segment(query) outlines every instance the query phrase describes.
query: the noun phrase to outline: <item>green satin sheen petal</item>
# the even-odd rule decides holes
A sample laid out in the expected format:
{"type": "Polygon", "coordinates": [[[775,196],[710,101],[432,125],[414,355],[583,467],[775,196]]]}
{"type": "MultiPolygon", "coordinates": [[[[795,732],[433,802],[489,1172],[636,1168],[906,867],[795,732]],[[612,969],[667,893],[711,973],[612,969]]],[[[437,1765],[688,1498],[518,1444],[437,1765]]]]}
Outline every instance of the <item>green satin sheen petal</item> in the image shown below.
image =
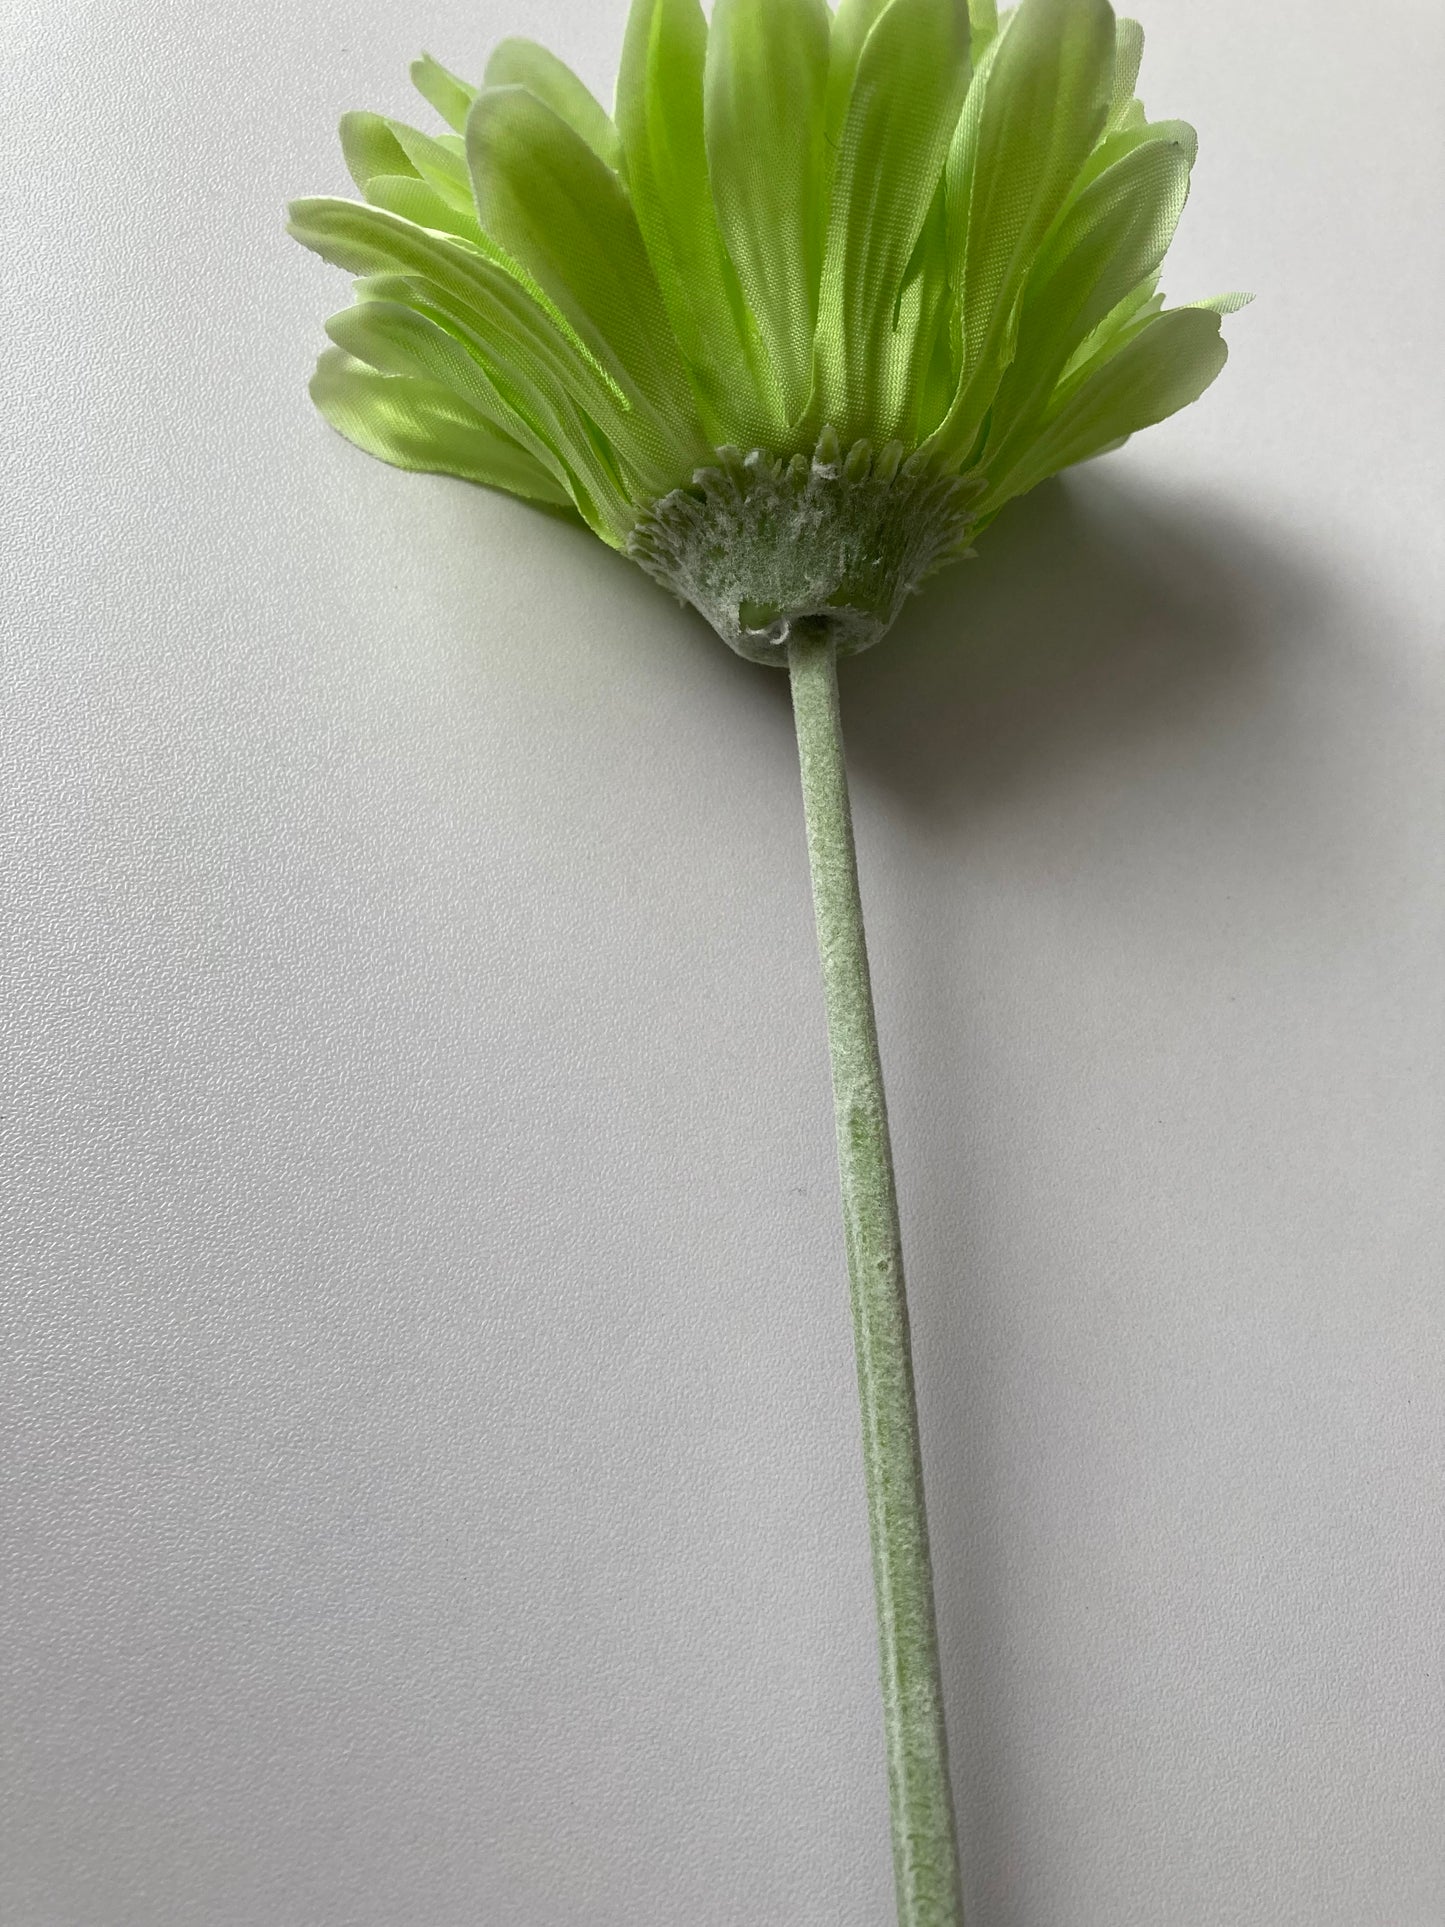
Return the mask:
{"type": "Polygon", "coordinates": [[[1144,32],[1139,22],[1127,17],[1116,20],[1115,53],[1108,119],[1109,127],[1118,123],[1130,106],[1138,79],[1144,47],[1144,32]]]}
{"type": "Polygon", "coordinates": [[[996,0],[969,0],[970,36],[974,60],[978,59],[999,30],[999,19],[996,0]]]}
{"type": "Polygon", "coordinates": [[[696,465],[707,446],[690,387],[628,197],[617,178],[567,123],[523,87],[484,88],[475,102],[467,123],[468,160],[483,231],[534,278],[597,362],[648,415],[674,452],[674,468],[696,465]]]}
{"type": "MultiPolygon", "coordinates": [[[[428,271],[474,279],[478,256],[501,270],[542,309],[559,334],[610,386],[617,399],[630,411],[641,399],[631,395],[592,357],[562,312],[524,267],[481,231],[469,185],[463,208],[445,213],[433,198],[400,184],[406,176],[376,176],[368,185],[368,200],[405,224],[361,229],[346,213],[355,204],[320,196],[293,205],[291,231],[308,246],[340,265],[347,265],[346,249],[389,250],[392,266],[414,261],[419,232],[444,246],[430,249],[428,271]],[[306,210],[301,227],[296,226],[301,209],[306,210]]],[[[413,132],[393,122],[387,125],[399,144],[413,132]]],[[[459,144],[458,157],[465,168],[464,146],[459,144]]],[[[453,159],[450,150],[442,149],[445,159],[453,159]]],[[[375,261],[361,271],[372,272],[375,261]]]]}
{"type": "Polygon", "coordinates": [[[1043,413],[1063,369],[1078,347],[1137,285],[1152,278],[1174,234],[1189,188],[1189,156],[1182,147],[1154,141],[1136,149],[1103,173],[1066,211],[1051,233],[1024,286],[1014,359],[997,393],[981,467],[1011,467],[1020,443],[1043,413]]]}
{"type": "Polygon", "coordinates": [[[949,279],[949,255],[945,185],[940,179],[904,277],[893,321],[896,354],[906,355],[911,368],[912,406],[900,432],[909,445],[921,444],[943,420],[956,390],[958,369],[954,353],[952,288],[949,279]]]}
{"type": "Polygon", "coordinates": [[[828,74],[825,98],[825,144],[829,155],[836,155],[852,94],[854,78],[863,47],[873,27],[891,0],[838,0],[831,24],[828,74]]]}
{"type": "Polygon", "coordinates": [[[803,416],[811,390],[813,347],[824,232],[824,119],[829,60],[829,17],[824,0],[716,0],[707,42],[704,117],[708,174],[720,232],[778,381],[783,419],[789,425],[803,416]]]}
{"type": "Polygon", "coordinates": [[[839,139],[820,292],[815,368],[819,417],[834,427],[844,444],[863,435],[884,443],[912,424],[918,402],[910,333],[894,328],[906,272],[937,189],[968,81],[968,15],[965,0],[891,0],[863,45],[839,139]]]}
{"type": "Polygon", "coordinates": [[[335,345],[380,373],[423,380],[448,388],[458,400],[525,447],[549,471],[554,467],[551,452],[522,417],[507,405],[483,362],[441,325],[425,317],[411,303],[372,297],[328,319],[325,329],[335,345]]]}
{"type": "Polygon", "coordinates": [[[617,172],[621,161],[621,147],[617,129],[607,112],[569,67],[543,46],[524,38],[508,38],[499,43],[489,58],[483,79],[488,86],[522,85],[563,119],[607,166],[617,172]]]}
{"type": "MultiPolygon", "coordinates": [[[[505,318],[495,314],[480,328],[476,310],[424,278],[382,274],[356,282],[358,304],[395,304],[447,336],[473,358],[495,391],[498,406],[480,408],[525,446],[565,484],[585,521],[610,547],[622,548],[636,519],[634,501],[648,489],[578,401],[574,386],[547,357],[533,336],[505,327],[505,318]]],[[[328,331],[345,347],[363,338],[351,334],[350,310],[328,322],[328,331]]],[[[377,349],[374,338],[352,352],[370,361],[377,349]]]]}
{"type": "Polygon", "coordinates": [[[938,441],[960,461],[968,456],[1013,348],[1010,336],[1019,291],[1037,250],[1104,126],[1113,79],[1114,19],[1106,0],[1023,0],[996,40],[980,94],[962,120],[948,162],[950,233],[959,250],[955,265],[963,293],[959,326],[961,387],[938,441]]]}
{"type": "Polygon", "coordinates": [[[345,438],[372,455],[400,468],[447,474],[556,506],[571,507],[570,497],[527,452],[436,383],[385,376],[336,348],[322,354],[310,384],[311,397],[324,418],[345,438]]]}
{"type": "Polygon", "coordinates": [[[344,162],[355,184],[364,194],[372,177],[416,173],[416,169],[393,133],[391,123],[379,114],[354,110],[343,115],[338,126],[344,162]]]}
{"type": "Polygon", "coordinates": [[[454,134],[438,140],[396,121],[371,113],[357,112],[342,116],[340,133],[343,155],[354,181],[364,194],[373,179],[410,176],[424,181],[456,211],[467,214],[475,228],[475,209],[462,144],[454,134]]]}
{"type": "MultiPolygon", "coordinates": [[[[318,197],[292,203],[290,232],[305,245],[335,264],[365,277],[392,271],[426,280],[475,331],[550,397],[564,419],[569,397],[597,427],[620,467],[646,496],[663,494],[688,467],[675,442],[660,433],[638,397],[635,401],[570,339],[511,274],[476,252],[380,210],[346,201],[318,197]]],[[[566,448],[567,459],[582,461],[589,450],[566,448]]]]}
{"type": "Polygon", "coordinates": [[[1253,293],[1241,291],[1233,291],[1221,295],[1181,305],[1213,312],[1223,317],[1236,313],[1252,303],[1255,298],[1253,293]]]}
{"type": "Polygon", "coordinates": [[[1069,199],[1074,199],[1102,174],[1136,150],[1151,143],[1162,142],[1183,152],[1191,168],[1197,156],[1198,140],[1195,128],[1181,120],[1150,122],[1141,121],[1112,130],[1098,143],[1077,177],[1069,199]]]}
{"type": "Polygon", "coordinates": [[[367,182],[365,192],[368,204],[388,211],[414,224],[437,233],[450,234],[479,247],[483,240],[474,211],[463,211],[445,199],[427,182],[413,175],[377,175],[367,182]]]}
{"type": "Polygon", "coordinates": [[[1224,368],[1228,350],[1220,334],[1220,316],[1207,310],[1186,307],[1152,317],[1125,345],[1108,354],[1100,366],[1086,366],[1063,391],[1010,474],[992,477],[982,507],[986,513],[1057,472],[1116,446],[1139,429],[1154,425],[1196,400],[1224,368]]]}
{"type": "Polygon", "coordinates": [[[458,134],[464,131],[467,114],[478,90],[425,54],[411,64],[410,77],[415,87],[449,126],[458,134]]]}
{"type": "Polygon", "coordinates": [[[475,205],[466,163],[464,142],[458,136],[450,134],[436,139],[395,120],[387,123],[391,134],[405,156],[411,170],[424,180],[452,207],[469,215],[476,226],[475,205]]]}
{"type": "Polygon", "coordinates": [[[704,84],[708,28],[698,0],[632,0],[617,85],[616,118],[622,141],[626,184],[674,336],[697,393],[700,413],[711,442],[774,443],[787,427],[781,396],[719,229],[709,176],[704,121],[704,84]]]}
{"type": "Polygon", "coordinates": [[[1158,290],[1158,275],[1150,275],[1133,288],[1081,343],[1070,357],[1059,377],[1059,387],[1066,385],[1080,368],[1090,364],[1099,365],[1106,355],[1119,347],[1152,316],[1162,310],[1164,297],[1158,290]]]}

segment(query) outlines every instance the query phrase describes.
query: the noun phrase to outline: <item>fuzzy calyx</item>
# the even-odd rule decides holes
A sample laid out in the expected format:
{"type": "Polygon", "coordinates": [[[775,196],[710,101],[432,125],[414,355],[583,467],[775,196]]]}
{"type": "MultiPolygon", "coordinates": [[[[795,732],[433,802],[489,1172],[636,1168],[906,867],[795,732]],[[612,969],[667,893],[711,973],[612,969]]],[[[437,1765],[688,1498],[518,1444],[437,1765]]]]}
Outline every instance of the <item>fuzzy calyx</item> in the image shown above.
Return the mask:
{"type": "Polygon", "coordinates": [[[835,431],[825,427],[811,457],[800,453],[784,459],[757,448],[745,455],[732,446],[717,449],[718,467],[699,468],[689,484],[650,504],[630,533],[627,552],[654,580],[700,611],[727,644],[750,661],[785,667],[789,636],[801,625],[830,631],[840,654],[856,653],[880,640],[909,596],[942,564],[964,555],[983,481],[936,469],[894,441],[875,455],[867,439],[842,452],[835,431]]]}

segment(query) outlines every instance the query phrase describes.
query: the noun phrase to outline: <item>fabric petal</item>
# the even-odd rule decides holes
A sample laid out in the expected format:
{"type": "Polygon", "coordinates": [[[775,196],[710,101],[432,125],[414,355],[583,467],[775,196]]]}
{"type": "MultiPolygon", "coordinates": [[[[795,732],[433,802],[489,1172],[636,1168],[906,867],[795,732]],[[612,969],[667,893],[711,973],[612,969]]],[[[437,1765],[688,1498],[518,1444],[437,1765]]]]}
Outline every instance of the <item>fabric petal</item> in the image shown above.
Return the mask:
{"type": "Polygon", "coordinates": [[[1011,466],[1012,456],[1046,407],[1063,368],[1079,345],[1135,287],[1153,277],[1172,239],[1187,196],[1191,160],[1183,147],[1160,141],[1142,145],[1106,171],[1068,207],[1048,239],[1025,284],[1013,360],[998,391],[982,465],[1011,466]]]}
{"type": "Polygon", "coordinates": [[[996,0],[969,0],[970,36],[973,58],[976,63],[990,42],[999,32],[999,20],[996,0]]]}
{"type": "Polygon", "coordinates": [[[482,239],[474,213],[463,212],[447,201],[427,182],[412,174],[374,176],[366,183],[366,198],[371,205],[385,209],[415,224],[435,232],[452,234],[476,246],[482,239]]]}
{"type": "Polygon", "coordinates": [[[838,0],[831,24],[828,79],[825,100],[825,145],[829,156],[836,155],[852,95],[854,80],[864,44],[877,21],[891,0],[838,0]]]}
{"type": "Polygon", "coordinates": [[[322,353],[310,384],[310,394],[319,412],[340,434],[367,453],[404,469],[447,474],[555,506],[572,506],[568,494],[530,454],[437,383],[383,375],[335,347],[322,353]]]}
{"type": "Polygon", "coordinates": [[[909,422],[917,400],[911,336],[894,330],[904,279],[937,187],[968,83],[968,14],[965,0],[892,0],[869,34],[860,55],[838,145],[820,292],[815,368],[821,419],[834,427],[845,444],[860,435],[887,443],[909,422]]]}
{"type": "MultiPolygon", "coordinates": [[[[478,339],[510,355],[543,389],[563,419],[572,403],[599,429],[645,498],[663,494],[689,473],[705,453],[698,441],[684,445],[661,429],[641,398],[616,381],[569,336],[506,269],[468,248],[379,209],[344,200],[320,197],[293,203],[289,231],[306,246],[335,264],[363,277],[391,273],[424,279],[476,333],[478,339]]],[[[571,465],[574,450],[563,448],[571,465]]]]}
{"type": "Polygon", "coordinates": [[[707,41],[704,114],[707,168],[720,234],[760,333],[780,389],[782,414],[789,425],[803,415],[811,389],[813,344],[824,232],[823,161],[830,22],[825,0],[716,0],[707,41]]]}
{"type": "Polygon", "coordinates": [[[1133,100],[1144,49],[1144,32],[1139,22],[1127,17],[1116,20],[1114,65],[1107,125],[1112,129],[1126,114],[1133,100]]]}
{"type": "Polygon", "coordinates": [[[453,74],[429,55],[424,54],[410,67],[410,76],[415,87],[449,126],[458,134],[464,131],[467,115],[478,90],[453,74]]]}
{"type": "Polygon", "coordinates": [[[392,121],[387,123],[389,130],[414,172],[428,183],[453,208],[470,216],[472,225],[476,225],[475,205],[466,163],[464,142],[452,133],[437,140],[402,123],[392,121]]]}
{"type": "Polygon", "coordinates": [[[415,167],[396,138],[390,122],[379,114],[363,111],[353,111],[342,115],[338,130],[345,164],[358,189],[364,194],[372,177],[416,173],[415,167]]]}
{"type": "Polygon", "coordinates": [[[1255,297],[1251,292],[1234,291],[1182,305],[1211,312],[1225,317],[1237,312],[1252,303],[1255,297]]]}
{"type": "Polygon", "coordinates": [[[410,302],[372,298],[363,300],[327,320],[326,331],[335,345],[380,373],[423,380],[446,387],[456,398],[528,450],[544,467],[552,467],[551,450],[505,402],[481,360],[473,356],[452,333],[420,314],[410,302]]]}
{"type": "Polygon", "coordinates": [[[488,60],[483,81],[489,86],[522,85],[564,120],[608,167],[617,172],[621,161],[620,139],[612,119],[579,78],[560,59],[538,43],[523,38],[508,38],[499,43],[488,60]]]}
{"type": "Polygon", "coordinates": [[[1217,314],[1197,308],[1181,308],[1153,317],[1121,347],[1107,355],[1101,365],[1086,365],[1057,401],[1049,417],[1008,474],[993,476],[980,509],[987,513],[1051,475],[1117,445],[1136,431],[1160,422],[1197,399],[1222,370],[1228,355],[1217,314]]]}
{"type": "Polygon", "coordinates": [[[1177,119],[1150,123],[1141,118],[1110,132],[1097,145],[1076,178],[1070,197],[1074,199],[1102,174],[1139,148],[1153,142],[1162,142],[1184,151],[1192,168],[1197,157],[1198,139],[1196,131],[1189,123],[1177,119]]]}
{"type": "Polygon", "coordinates": [[[531,275],[569,323],[588,352],[641,405],[682,453],[677,480],[689,473],[707,447],[688,382],[633,212],[621,183],[570,125],[523,87],[484,88],[467,121],[467,152],[482,230],[531,275]]]}
{"type": "Polygon", "coordinates": [[[708,28],[698,0],[633,0],[626,29],[616,97],[616,118],[622,141],[627,189],[676,341],[691,375],[710,440],[748,445],[776,443],[785,425],[780,395],[719,229],[709,177],[704,121],[704,82],[708,28]]]}
{"type": "MultiPolygon", "coordinates": [[[[395,305],[448,338],[476,363],[494,392],[494,402],[477,408],[530,450],[567,488],[588,525],[610,546],[621,547],[637,516],[637,498],[653,492],[637,485],[619,448],[610,442],[579,399],[564,358],[559,365],[545,344],[501,308],[482,315],[451,292],[421,277],[381,273],[356,282],[358,305],[395,305]]],[[[354,349],[360,359],[371,360],[380,343],[383,358],[398,352],[395,329],[354,349]]],[[[341,315],[327,324],[335,339],[346,348],[359,339],[341,315]]],[[[453,367],[446,383],[467,398],[453,367]]],[[[415,354],[420,344],[413,335],[403,351],[415,354]]],[[[388,372],[400,364],[384,359],[388,372]]]]}
{"type": "Polygon", "coordinates": [[[1107,0],[1023,0],[990,49],[993,55],[972,112],[963,116],[948,164],[951,241],[959,248],[958,274],[962,287],[959,393],[937,440],[953,457],[967,459],[1012,351],[1010,334],[1023,277],[1104,126],[1114,75],[1114,19],[1107,0]]]}

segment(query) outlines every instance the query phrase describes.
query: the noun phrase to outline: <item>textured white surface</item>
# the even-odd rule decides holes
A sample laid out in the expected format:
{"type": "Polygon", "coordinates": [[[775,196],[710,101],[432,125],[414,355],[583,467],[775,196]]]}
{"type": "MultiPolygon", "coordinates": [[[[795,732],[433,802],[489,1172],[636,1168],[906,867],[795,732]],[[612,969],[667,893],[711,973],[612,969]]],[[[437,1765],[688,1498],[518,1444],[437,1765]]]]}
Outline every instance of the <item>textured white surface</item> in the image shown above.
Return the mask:
{"type": "MultiPolygon", "coordinates": [[[[7,347],[6,1295],[3,1927],[882,1927],[891,1908],[867,1558],[820,1008],[784,682],[734,659],[622,561],[515,503],[370,463],[311,416],[303,379],[345,283],[282,237],[284,197],[345,188],[332,125],[345,106],[406,107],[405,61],[423,45],[465,70],[505,31],[533,32],[608,84],[621,9],[569,0],[264,0],[246,9],[15,0],[5,9],[7,347]]],[[[1226,377],[1196,411],[1016,510],[846,679],[863,871],[899,1151],[971,1927],[1438,1927],[1445,1919],[1442,855],[1440,17],[1432,2],[1148,0],[1147,98],[1200,124],[1203,156],[1168,286],[1178,295],[1254,286],[1226,377]]]]}

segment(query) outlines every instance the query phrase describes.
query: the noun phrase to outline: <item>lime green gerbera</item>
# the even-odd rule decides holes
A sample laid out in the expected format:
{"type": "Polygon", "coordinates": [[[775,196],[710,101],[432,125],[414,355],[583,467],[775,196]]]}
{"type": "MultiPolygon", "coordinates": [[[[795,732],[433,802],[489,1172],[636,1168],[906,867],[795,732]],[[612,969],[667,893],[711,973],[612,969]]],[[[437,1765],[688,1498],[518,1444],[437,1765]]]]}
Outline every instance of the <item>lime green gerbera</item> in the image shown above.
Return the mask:
{"type": "Polygon", "coordinates": [[[433,136],[368,112],[343,118],[342,148],[366,204],[318,197],[292,207],[292,233],[356,275],[357,303],[333,319],[311,391],[325,418],[359,446],[399,466],[450,473],[579,513],[596,533],[699,608],[742,654],[782,662],[790,623],[826,615],[844,652],[876,640],[909,592],[1014,496],[1192,402],[1224,365],[1219,316],[1232,300],[1163,312],[1156,277],[1186,197],[1196,137],[1181,121],[1149,122],[1134,92],[1143,35],[1101,0],[1028,0],[998,21],[988,0],[844,0],[832,17],[822,0],[717,0],[710,28],[697,0],[634,0],[612,118],[553,54],[522,40],[499,45],[477,90],[425,58],[412,68],[416,85],[454,131],[433,136]]]}
{"type": "Polygon", "coordinates": [[[985,0],[746,0],[716,0],[710,26],[697,0],[633,0],[612,118],[553,55],[523,40],[499,45],[478,90],[424,57],[412,77],[452,131],[431,136],[371,113],[344,117],[342,147],[366,203],[312,198],[292,207],[292,233],[359,279],[356,303],[333,319],[311,391],[325,418],[359,446],[401,467],[444,472],[571,512],[700,612],[740,654],[790,670],[825,991],[873,1549],[899,1921],[906,1927],[957,1927],[962,1920],[896,1198],[840,734],[836,659],[881,637],[909,593],[1015,496],[1187,405],[1225,362],[1219,321],[1243,296],[1164,312],[1157,277],[1186,197],[1196,138],[1181,121],[1149,122],[1134,92],[1143,34],[1101,0],[1026,0],[1001,19],[985,0]]]}

